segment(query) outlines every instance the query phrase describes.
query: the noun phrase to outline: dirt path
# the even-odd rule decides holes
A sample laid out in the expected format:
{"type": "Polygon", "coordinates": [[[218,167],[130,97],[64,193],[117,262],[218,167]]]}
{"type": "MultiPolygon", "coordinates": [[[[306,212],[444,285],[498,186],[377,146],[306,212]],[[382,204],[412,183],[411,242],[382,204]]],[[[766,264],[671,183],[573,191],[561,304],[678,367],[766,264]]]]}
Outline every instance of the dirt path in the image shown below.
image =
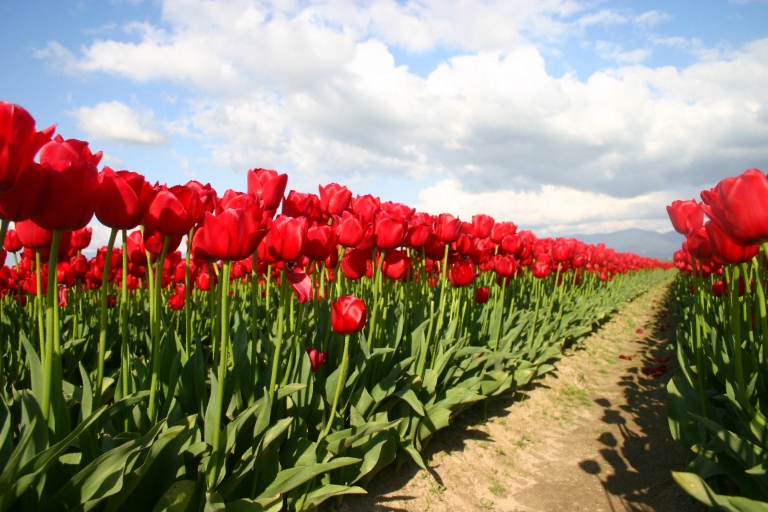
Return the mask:
{"type": "Polygon", "coordinates": [[[342,504],[341,511],[461,511],[490,510],[505,511],[697,511],[706,509],[695,504],[671,479],[670,470],[682,469],[687,455],[670,437],[667,421],[666,383],[679,370],[674,356],[666,361],[667,373],[652,379],[641,372],[652,356],[661,360],[674,355],[669,342],[674,334],[674,316],[664,305],[665,286],[659,286],[637,299],[557,365],[557,370],[514,397],[492,403],[485,423],[479,408],[468,411],[452,426],[438,433],[426,450],[427,472],[410,463],[397,472],[388,467],[373,480],[368,495],[350,497],[342,504]],[[631,356],[631,360],[620,359],[620,355],[631,356]]]}

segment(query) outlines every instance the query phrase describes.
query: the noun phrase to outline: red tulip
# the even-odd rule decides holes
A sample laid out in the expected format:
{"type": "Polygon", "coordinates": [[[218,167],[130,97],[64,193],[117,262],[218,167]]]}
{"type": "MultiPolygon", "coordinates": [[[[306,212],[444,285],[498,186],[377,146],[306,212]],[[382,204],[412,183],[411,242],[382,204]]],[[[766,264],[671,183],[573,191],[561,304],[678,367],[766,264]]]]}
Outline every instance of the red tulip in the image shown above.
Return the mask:
{"type": "Polygon", "coordinates": [[[374,228],[374,244],[380,249],[390,249],[395,248],[401,245],[405,234],[406,225],[404,220],[399,216],[385,212],[380,212],[376,217],[374,228]]]}
{"type": "Polygon", "coordinates": [[[128,257],[131,264],[139,266],[146,266],[147,261],[144,243],[141,231],[137,230],[129,234],[126,241],[128,257]]]}
{"type": "Polygon", "coordinates": [[[358,280],[367,274],[367,269],[370,265],[370,261],[365,252],[355,249],[347,249],[341,261],[340,267],[346,278],[353,280],[358,280]]]}
{"type": "Polygon", "coordinates": [[[387,250],[381,265],[381,269],[385,276],[394,280],[400,280],[405,276],[410,264],[410,260],[405,251],[397,250],[387,250]]]}
{"type": "Polygon", "coordinates": [[[203,205],[197,192],[191,188],[180,185],[169,188],[163,185],[155,188],[154,196],[144,216],[143,222],[146,228],[153,232],[157,231],[162,234],[181,237],[188,234],[200,217],[203,211],[203,205]]]}
{"type": "Polygon", "coordinates": [[[83,228],[72,232],[70,246],[74,251],[86,249],[90,245],[92,238],[92,228],[88,227],[83,228]]]}
{"type": "Polygon", "coordinates": [[[540,260],[533,264],[531,268],[533,275],[537,278],[543,278],[547,277],[550,273],[551,269],[550,265],[548,261],[542,261],[540,260]]]}
{"type": "Polygon", "coordinates": [[[265,258],[260,253],[258,258],[273,262],[280,261],[295,261],[302,253],[305,242],[308,222],[305,217],[293,218],[284,215],[280,215],[271,223],[271,228],[264,239],[263,243],[266,250],[265,258]]]}
{"type": "Polygon", "coordinates": [[[732,241],[715,223],[710,221],[705,224],[705,228],[709,238],[710,246],[713,257],[723,263],[733,264],[737,264],[749,261],[759,252],[760,247],[758,244],[752,245],[740,245],[732,241]]]}
{"type": "Polygon", "coordinates": [[[408,221],[407,229],[404,242],[408,247],[417,248],[423,247],[426,243],[428,238],[432,231],[434,221],[432,216],[426,213],[415,213],[408,221]]]}
{"type": "Polygon", "coordinates": [[[31,220],[16,222],[16,231],[18,238],[23,246],[30,249],[41,249],[50,248],[52,240],[52,231],[45,229],[41,227],[31,220]]]}
{"type": "Polygon", "coordinates": [[[361,330],[365,326],[367,313],[365,303],[360,299],[354,296],[343,296],[331,303],[331,322],[332,328],[337,334],[344,335],[348,335],[361,330]]]}
{"type": "Polygon", "coordinates": [[[481,239],[488,238],[495,223],[495,220],[490,216],[482,214],[472,216],[472,224],[476,237],[481,239]]]}
{"type": "Polygon", "coordinates": [[[387,201],[389,202],[382,203],[380,207],[381,211],[385,211],[394,214],[401,217],[407,222],[415,213],[415,209],[411,208],[404,204],[387,201]]]}
{"type": "Polygon", "coordinates": [[[332,226],[325,224],[317,224],[310,227],[307,232],[304,249],[304,254],[309,258],[316,261],[324,261],[332,252],[336,252],[336,242],[335,231],[332,226]]]}
{"type": "Polygon", "coordinates": [[[688,233],[687,242],[687,247],[690,255],[699,260],[706,260],[712,257],[712,253],[709,236],[706,229],[702,226],[688,233]]]}
{"type": "Polygon", "coordinates": [[[486,287],[480,287],[475,290],[475,303],[487,303],[489,296],[489,289],[486,287]]]}
{"type": "Polygon", "coordinates": [[[305,349],[309,358],[312,372],[317,372],[322,366],[327,356],[326,352],[319,351],[312,347],[307,346],[305,349]]]}
{"type": "Polygon", "coordinates": [[[167,303],[169,308],[177,311],[183,309],[185,304],[185,299],[183,295],[173,294],[175,295],[170,296],[167,303]]]}
{"type": "Polygon", "coordinates": [[[198,289],[203,290],[201,291],[206,291],[210,290],[211,285],[211,281],[210,276],[207,272],[201,272],[197,277],[195,283],[198,289]]]}
{"type": "Polygon", "coordinates": [[[219,200],[216,191],[212,188],[210,184],[203,184],[195,180],[190,180],[185,186],[197,192],[201,203],[203,204],[201,215],[197,222],[203,221],[204,213],[207,212],[214,213],[216,209],[219,200]]]}
{"type": "Polygon", "coordinates": [[[725,291],[726,295],[727,293],[727,288],[725,288],[723,280],[718,280],[718,281],[713,282],[711,287],[713,295],[716,297],[721,297],[725,291]]]}
{"type": "Polygon", "coordinates": [[[510,276],[514,274],[518,267],[518,263],[513,256],[509,256],[497,255],[494,259],[494,266],[496,271],[499,276],[506,277],[510,276]]]}
{"type": "Polygon", "coordinates": [[[359,195],[352,200],[352,210],[357,213],[363,223],[365,224],[373,222],[381,208],[380,200],[371,195],[367,195],[361,196],[359,195]]]}
{"type": "Polygon", "coordinates": [[[492,226],[491,233],[491,238],[495,243],[499,244],[505,236],[512,235],[516,233],[517,227],[514,223],[510,222],[497,222],[492,226]]]}
{"type": "Polygon", "coordinates": [[[20,173],[14,186],[6,192],[0,192],[0,218],[17,221],[27,220],[37,212],[41,194],[46,183],[47,171],[42,168],[39,164],[33,163],[22,172],[20,173]]]}
{"type": "Polygon", "coordinates": [[[13,253],[19,252],[23,247],[16,230],[12,229],[7,230],[3,246],[6,251],[13,253]]]}
{"type": "Polygon", "coordinates": [[[295,218],[304,217],[308,219],[322,217],[320,209],[320,200],[316,195],[309,193],[301,193],[291,190],[283,202],[282,214],[286,216],[295,218]]]}
{"type": "Polygon", "coordinates": [[[461,221],[450,214],[440,214],[436,220],[435,225],[435,234],[440,241],[447,243],[451,243],[458,239],[461,233],[461,221]]]}
{"type": "Polygon", "coordinates": [[[453,265],[450,270],[449,275],[449,279],[452,286],[457,287],[465,286],[471,283],[476,276],[475,267],[471,260],[466,260],[453,265]]]}
{"type": "Polygon", "coordinates": [[[365,234],[365,228],[356,214],[344,211],[340,219],[334,221],[338,244],[347,247],[355,247],[362,241],[365,234]]]}
{"type": "Polygon", "coordinates": [[[258,201],[247,194],[226,194],[221,202],[224,208],[215,215],[206,212],[202,226],[196,232],[193,239],[192,250],[196,258],[204,260],[214,260],[239,261],[253,254],[267,231],[259,229],[262,212],[258,201]]]}
{"type": "Polygon", "coordinates": [[[701,204],[693,200],[683,201],[677,200],[666,208],[674,229],[681,234],[686,235],[690,232],[703,226],[703,221],[704,211],[701,204]]]}
{"type": "Polygon", "coordinates": [[[347,187],[332,183],[324,187],[319,185],[320,203],[320,207],[323,213],[329,216],[334,215],[340,216],[347,208],[350,202],[352,194],[347,187]]]}
{"type": "Polygon", "coordinates": [[[264,210],[274,210],[278,208],[283,197],[287,184],[288,178],[287,174],[279,174],[275,171],[261,168],[249,170],[247,176],[247,190],[249,195],[258,196],[264,203],[264,210]]]}
{"type": "Polygon", "coordinates": [[[34,119],[25,109],[18,105],[0,101],[0,192],[5,192],[13,188],[17,183],[19,177],[29,167],[33,164],[34,157],[43,146],[50,141],[55,129],[55,124],[39,132],[36,131],[34,119]]]}
{"type": "Polygon", "coordinates": [[[35,222],[46,229],[55,230],[76,230],[86,226],[93,216],[97,199],[98,183],[97,165],[101,158],[102,152],[92,154],[86,142],[73,139],[65,140],[57,135],[55,139],[44,146],[40,153],[41,164],[46,172],[45,183],[41,193],[37,211],[32,217],[35,222]]]}
{"type": "Polygon", "coordinates": [[[116,172],[110,168],[105,166],[101,174],[99,192],[95,210],[96,217],[101,223],[110,228],[132,230],[139,225],[153,197],[153,189],[143,176],[137,173],[124,170],[116,172]]]}
{"type": "Polygon", "coordinates": [[[749,169],[739,176],[726,178],[718,183],[714,189],[702,192],[701,197],[705,204],[702,208],[709,218],[732,240],[738,244],[744,246],[761,243],[768,240],[768,178],[759,169],[749,169]]]}

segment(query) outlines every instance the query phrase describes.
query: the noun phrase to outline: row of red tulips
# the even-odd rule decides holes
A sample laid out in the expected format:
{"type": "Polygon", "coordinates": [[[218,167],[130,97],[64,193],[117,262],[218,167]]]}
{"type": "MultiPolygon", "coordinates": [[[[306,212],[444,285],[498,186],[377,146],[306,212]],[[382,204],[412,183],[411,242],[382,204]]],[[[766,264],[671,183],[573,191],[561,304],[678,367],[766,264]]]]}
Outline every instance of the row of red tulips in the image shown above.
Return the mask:
{"type": "Polygon", "coordinates": [[[723,179],[713,189],[701,191],[701,200],[675,201],[667,209],[674,228],[686,237],[683,247],[674,254],[675,264],[682,272],[678,280],[676,296],[681,321],[677,335],[679,360],[684,372],[670,382],[670,425],[673,437],[689,451],[689,460],[685,471],[674,474],[681,486],[693,496],[709,506],[728,511],[763,510],[768,502],[768,480],[764,469],[768,466],[768,422],[765,409],[768,399],[765,383],[768,372],[768,320],[765,295],[768,273],[768,177],[758,169],[749,169],[739,176],[723,179]]]}
{"type": "Polygon", "coordinates": [[[515,389],[549,369],[565,344],[574,342],[627,300],[665,276],[652,270],[669,264],[569,239],[543,239],[482,214],[465,223],[449,214],[434,216],[368,195],[354,197],[344,185],[319,186],[319,195],[286,191],[288,176],[264,168],[248,171],[247,192],[226,191],[221,197],[209,184],[153,185],[138,173],[97,168],[101,157],[84,142],[53,137],[53,127],[37,133],[33,118],[20,107],[0,102],[0,241],[15,261],[0,270],[2,332],[11,341],[0,355],[4,407],[0,407],[0,478],[16,483],[0,496],[0,510],[83,505],[108,510],[127,510],[129,498],[146,504],[183,503],[180,509],[223,506],[228,510],[310,510],[329,497],[356,491],[386,464],[408,457],[423,465],[419,452],[431,436],[472,403],[515,389]],[[89,260],[82,253],[90,244],[92,216],[111,229],[109,242],[89,260]],[[45,477],[51,464],[58,464],[71,483],[45,477]],[[177,251],[185,237],[191,250],[177,251]],[[20,454],[16,464],[3,453],[20,454]],[[113,247],[122,232],[122,248],[113,247]]]}

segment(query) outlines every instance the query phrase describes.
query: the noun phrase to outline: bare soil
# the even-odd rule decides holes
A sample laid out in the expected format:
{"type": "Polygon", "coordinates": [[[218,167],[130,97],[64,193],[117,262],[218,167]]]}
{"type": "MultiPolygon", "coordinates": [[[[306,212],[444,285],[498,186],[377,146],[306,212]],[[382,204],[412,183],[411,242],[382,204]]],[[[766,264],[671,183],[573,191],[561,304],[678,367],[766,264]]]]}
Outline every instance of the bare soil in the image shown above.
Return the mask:
{"type": "Polygon", "coordinates": [[[667,419],[667,381],[679,371],[672,342],[675,330],[674,316],[665,303],[666,286],[658,286],[635,300],[556,364],[556,370],[509,398],[499,399],[489,405],[486,420],[479,406],[460,416],[455,424],[436,434],[425,452],[428,472],[409,462],[397,471],[390,465],[371,482],[367,495],[348,496],[341,506],[341,511],[624,511],[705,511],[672,481],[670,471],[683,469],[687,453],[671,439],[667,419]],[[654,377],[643,374],[642,367],[656,368],[661,364],[650,359],[666,360],[667,373],[654,377]]]}

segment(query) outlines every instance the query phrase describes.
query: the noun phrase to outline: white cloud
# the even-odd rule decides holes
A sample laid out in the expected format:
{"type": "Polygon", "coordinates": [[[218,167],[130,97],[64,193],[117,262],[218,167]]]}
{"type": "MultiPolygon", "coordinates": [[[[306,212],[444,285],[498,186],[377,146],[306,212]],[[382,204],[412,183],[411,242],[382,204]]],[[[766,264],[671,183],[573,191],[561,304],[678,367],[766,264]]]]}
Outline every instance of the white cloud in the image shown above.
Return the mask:
{"type": "Polygon", "coordinates": [[[512,221],[526,229],[533,229],[539,236],[550,236],[562,234],[607,232],[635,227],[663,232],[671,229],[668,218],[659,218],[659,212],[676,197],[668,192],[657,192],[629,198],[620,198],[598,193],[578,190],[568,187],[545,185],[535,190],[519,191],[508,189],[475,193],[466,191],[457,179],[442,180],[434,186],[422,190],[419,195],[421,202],[416,208],[433,214],[451,213],[469,221],[474,214],[485,213],[500,221],[512,221]]]}
{"type": "Polygon", "coordinates": [[[100,103],[92,107],[81,107],[71,113],[77,120],[79,127],[87,133],[89,138],[100,140],[107,140],[124,144],[143,145],[157,145],[166,144],[170,141],[163,133],[153,128],[153,114],[151,110],[140,113],[118,101],[100,103]]]}
{"type": "MultiPolygon", "coordinates": [[[[240,171],[260,165],[289,171],[292,182],[315,184],[330,178],[339,181],[390,175],[432,182],[450,178],[457,201],[505,192],[510,202],[585,201],[593,209],[573,217],[579,208],[554,208],[522,222],[606,227],[611,223],[664,222],[664,210],[659,191],[709,186],[724,176],[768,162],[768,38],[729,52],[705,48],[700,41],[674,37],[649,39],[649,44],[685,48],[703,59],[687,68],[645,66],[651,49],[627,49],[614,42],[592,44],[594,51],[617,64],[580,80],[572,73],[558,78],[548,73],[543,53],[531,40],[562,41],[595,25],[635,25],[639,30],[671,19],[668,14],[652,10],[641,14],[595,8],[575,0],[456,1],[280,2],[169,0],[163,4],[162,24],[134,23],[125,27],[132,41],[96,40],[75,55],[54,41],[38,53],[68,71],[109,73],[140,82],[185,84],[192,94],[178,99],[179,118],[161,123],[166,132],[199,138],[217,166],[240,171]],[[412,52],[441,51],[448,57],[424,78],[395,63],[393,47],[412,52]],[[655,212],[656,217],[642,217],[639,211],[655,212]]],[[[76,111],[88,135],[148,144],[167,140],[154,126],[151,113],[139,114],[118,101],[76,111]]],[[[528,219],[522,211],[511,210],[499,214],[528,219]]]]}

